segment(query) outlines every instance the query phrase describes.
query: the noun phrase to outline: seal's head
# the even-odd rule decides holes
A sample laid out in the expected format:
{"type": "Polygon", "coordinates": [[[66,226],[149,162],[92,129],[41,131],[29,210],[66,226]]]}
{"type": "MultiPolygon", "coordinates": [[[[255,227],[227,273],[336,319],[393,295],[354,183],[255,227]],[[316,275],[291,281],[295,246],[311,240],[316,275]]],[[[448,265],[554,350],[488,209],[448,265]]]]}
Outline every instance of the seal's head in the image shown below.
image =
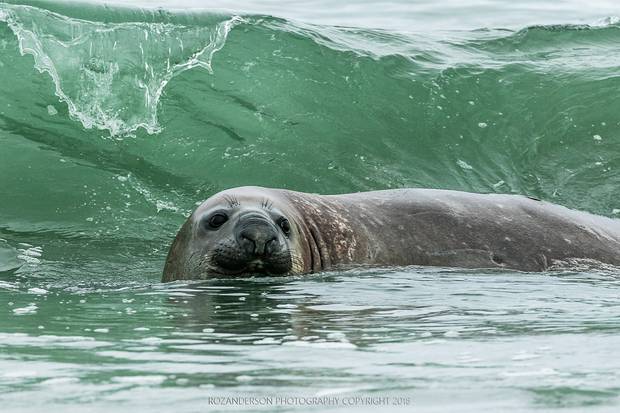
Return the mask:
{"type": "Polygon", "coordinates": [[[245,187],[221,192],[213,196],[200,205],[188,219],[178,234],[169,252],[164,270],[163,282],[181,279],[202,279],[211,276],[234,276],[255,274],[278,275],[294,273],[301,264],[301,258],[295,253],[299,231],[295,223],[294,211],[291,211],[286,202],[280,202],[277,195],[262,188],[245,187]]]}

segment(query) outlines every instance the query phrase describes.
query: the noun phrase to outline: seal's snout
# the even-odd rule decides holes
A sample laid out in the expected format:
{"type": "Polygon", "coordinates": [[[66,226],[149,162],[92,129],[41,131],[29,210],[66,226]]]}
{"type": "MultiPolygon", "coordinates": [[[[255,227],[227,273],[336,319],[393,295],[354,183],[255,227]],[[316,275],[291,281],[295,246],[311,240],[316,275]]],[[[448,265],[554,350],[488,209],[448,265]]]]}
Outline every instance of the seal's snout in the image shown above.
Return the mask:
{"type": "Polygon", "coordinates": [[[275,242],[277,238],[275,231],[268,227],[261,227],[254,226],[244,229],[240,234],[240,244],[247,252],[256,256],[264,256],[273,253],[275,242]]]}
{"type": "Polygon", "coordinates": [[[243,217],[239,222],[237,232],[237,240],[240,246],[244,249],[246,253],[250,254],[256,257],[267,257],[271,255],[276,251],[278,235],[276,228],[272,224],[262,217],[256,216],[243,217]]]}

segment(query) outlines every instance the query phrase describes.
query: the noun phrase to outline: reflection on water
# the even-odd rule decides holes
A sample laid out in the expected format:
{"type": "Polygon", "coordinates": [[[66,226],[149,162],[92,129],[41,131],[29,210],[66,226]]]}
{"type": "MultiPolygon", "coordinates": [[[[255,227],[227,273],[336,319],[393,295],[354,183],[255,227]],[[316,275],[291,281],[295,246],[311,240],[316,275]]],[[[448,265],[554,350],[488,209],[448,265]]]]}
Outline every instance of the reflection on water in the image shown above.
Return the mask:
{"type": "MultiPolygon", "coordinates": [[[[620,310],[617,291],[620,281],[614,273],[587,274],[573,273],[536,274],[410,268],[399,270],[352,271],[304,277],[215,280],[197,283],[147,284],[130,288],[77,288],[67,285],[44,289],[16,279],[0,284],[0,305],[5,315],[0,321],[0,391],[7,406],[29,411],[65,409],[57,401],[89,403],[95,411],[105,411],[102,402],[125,402],[128,409],[154,405],[189,411],[212,397],[235,394],[302,396],[388,395],[410,397],[414,407],[432,406],[439,396],[446,401],[442,407],[469,405],[471,410],[506,406],[545,407],[600,405],[611,406],[619,396],[620,362],[609,357],[619,347],[620,310]]],[[[377,407],[357,406],[370,411],[377,407]]]]}

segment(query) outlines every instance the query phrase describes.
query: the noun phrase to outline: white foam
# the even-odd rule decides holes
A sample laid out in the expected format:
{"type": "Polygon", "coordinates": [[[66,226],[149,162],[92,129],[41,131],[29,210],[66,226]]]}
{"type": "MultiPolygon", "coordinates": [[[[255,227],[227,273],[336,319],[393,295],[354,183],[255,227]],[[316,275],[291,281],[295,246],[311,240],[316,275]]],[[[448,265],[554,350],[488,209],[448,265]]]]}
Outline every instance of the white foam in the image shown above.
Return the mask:
{"type": "Polygon", "coordinates": [[[132,384],[139,385],[158,385],[164,382],[168,377],[161,375],[150,375],[148,376],[121,376],[113,377],[112,381],[120,383],[132,384]]]}
{"type": "Polygon", "coordinates": [[[17,308],[13,309],[13,313],[16,315],[23,315],[36,314],[38,307],[35,303],[31,303],[25,307],[17,308]]]}
{"type": "Polygon", "coordinates": [[[289,341],[282,344],[286,346],[309,347],[319,348],[342,349],[354,349],[358,347],[353,344],[348,342],[330,342],[326,341],[322,342],[297,341],[289,341]]]}

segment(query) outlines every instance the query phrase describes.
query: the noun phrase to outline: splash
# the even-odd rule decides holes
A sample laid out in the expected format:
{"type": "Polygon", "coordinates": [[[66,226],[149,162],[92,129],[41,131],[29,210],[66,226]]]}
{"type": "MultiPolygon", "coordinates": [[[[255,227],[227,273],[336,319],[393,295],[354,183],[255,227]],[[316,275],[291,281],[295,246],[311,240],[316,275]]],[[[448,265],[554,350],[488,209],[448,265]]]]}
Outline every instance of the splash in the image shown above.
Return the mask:
{"type": "Polygon", "coordinates": [[[50,75],[55,86],[55,93],[59,99],[67,104],[70,116],[88,129],[108,130],[111,136],[120,137],[130,135],[139,128],[144,128],[150,135],[161,131],[157,116],[157,108],[164,88],[173,77],[194,67],[201,67],[212,73],[211,64],[214,54],[222,48],[231,29],[243,20],[237,16],[225,18],[213,15],[213,23],[205,25],[180,24],[165,22],[133,22],[105,23],[72,18],[46,10],[29,6],[0,4],[0,21],[5,22],[18,39],[20,54],[33,56],[35,68],[50,75]]]}

